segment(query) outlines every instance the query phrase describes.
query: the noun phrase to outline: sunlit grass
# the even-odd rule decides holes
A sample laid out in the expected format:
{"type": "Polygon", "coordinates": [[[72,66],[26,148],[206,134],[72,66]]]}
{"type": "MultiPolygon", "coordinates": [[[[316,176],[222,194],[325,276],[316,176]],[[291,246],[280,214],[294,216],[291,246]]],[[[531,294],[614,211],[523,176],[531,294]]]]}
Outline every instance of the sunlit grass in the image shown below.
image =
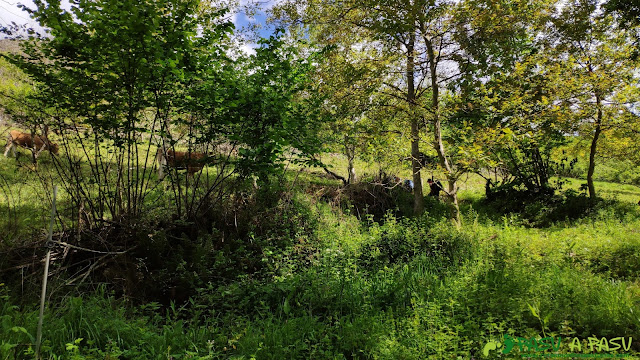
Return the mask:
{"type": "MultiPolygon", "coordinates": [[[[286,179],[297,183],[287,190],[294,193],[299,211],[309,211],[318,222],[312,236],[304,241],[312,250],[302,257],[294,250],[303,245],[298,234],[290,239],[269,238],[269,245],[274,241],[290,241],[293,247],[282,251],[269,246],[261,257],[275,269],[260,280],[245,276],[203,291],[182,310],[168,309],[166,318],[148,309],[125,315],[125,305],[98,293],[86,295],[86,299],[72,298],[54,306],[56,313],[46,324],[47,352],[55,354],[124,358],[136,356],[214,358],[374,358],[439,359],[454,355],[461,358],[480,358],[483,344],[506,334],[540,338],[545,333],[565,336],[635,336],[640,326],[635,314],[640,312],[638,276],[640,241],[640,208],[630,203],[638,188],[605,183],[596,184],[605,198],[619,189],[632,192],[631,198],[606,203],[584,218],[556,222],[545,228],[526,227],[518,217],[509,213],[498,218],[482,219],[482,208],[474,209],[484,197],[484,179],[473,174],[462,179],[463,227],[459,229],[438,214],[406,219],[390,216],[380,223],[359,219],[349,212],[319,199],[313,188],[337,187],[340,183],[291,166],[286,179]]],[[[31,187],[21,195],[27,198],[39,192],[33,173],[16,167],[14,159],[0,159],[0,173],[15,182],[15,191],[20,191],[20,182],[31,187]]],[[[35,312],[4,309],[4,321],[13,326],[23,326],[32,334],[35,312]]],[[[27,335],[0,328],[1,342],[28,343],[27,335]]],[[[51,171],[50,163],[43,158],[38,171],[51,171]]],[[[572,179],[564,187],[578,190],[581,182],[572,179]]]]}
{"type": "MultiPolygon", "coordinates": [[[[616,200],[637,204],[640,200],[640,187],[632,184],[623,184],[599,181],[595,181],[594,184],[597,196],[605,199],[616,200]]],[[[578,191],[582,188],[584,192],[587,184],[586,180],[570,178],[563,178],[560,180],[567,183],[562,188],[571,189],[578,191]]]]}

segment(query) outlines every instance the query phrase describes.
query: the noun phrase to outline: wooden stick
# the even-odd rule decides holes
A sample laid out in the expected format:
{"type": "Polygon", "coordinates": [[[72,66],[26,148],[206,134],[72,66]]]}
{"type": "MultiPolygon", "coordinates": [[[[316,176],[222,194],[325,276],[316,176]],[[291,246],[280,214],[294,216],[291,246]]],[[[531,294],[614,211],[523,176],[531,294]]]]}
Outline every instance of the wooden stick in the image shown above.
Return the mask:
{"type": "Polygon", "coordinates": [[[53,188],[52,208],[47,245],[48,247],[45,264],[43,279],[40,307],[39,318],[37,330],[37,335],[35,347],[35,351],[37,359],[41,359],[40,353],[40,349],[42,337],[42,331],[44,311],[45,302],[46,296],[47,284],[50,260],[51,256],[51,248],[50,246],[52,241],[53,229],[55,218],[56,209],[57,185],[53,188]]]}

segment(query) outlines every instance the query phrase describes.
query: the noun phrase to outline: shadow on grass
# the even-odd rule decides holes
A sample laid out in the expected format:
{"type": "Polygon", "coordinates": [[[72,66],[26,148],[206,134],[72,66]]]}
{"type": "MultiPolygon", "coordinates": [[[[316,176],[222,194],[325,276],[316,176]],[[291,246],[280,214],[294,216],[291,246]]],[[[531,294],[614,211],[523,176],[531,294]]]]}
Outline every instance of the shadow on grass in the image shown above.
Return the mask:
{"type": "Polygon", "coordinates": [[[524,226],[538,228],[546,228],[559,223],[565,223],[569,227],[577,221],[591,217],[606,216],[621,220],[628,216],[640,216],[638,205],[614,199],[607,199],[599,197],[594,200],[590,199],[586,194],[570,189],[562,192],[558,191],[553,195],[541,195],[513,194],[490,201],[484,197],[462,203],[461,210],[463,214],[473,212],[481,223],[498,223],[504,221],[505,217],[524,226]]]}

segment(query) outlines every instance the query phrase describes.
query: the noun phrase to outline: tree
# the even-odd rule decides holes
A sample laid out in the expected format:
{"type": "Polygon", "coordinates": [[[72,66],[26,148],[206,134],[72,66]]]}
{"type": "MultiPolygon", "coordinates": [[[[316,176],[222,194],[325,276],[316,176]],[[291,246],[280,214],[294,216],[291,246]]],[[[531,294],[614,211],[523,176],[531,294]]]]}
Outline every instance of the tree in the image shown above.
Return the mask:
{"type": "Polygon", "coordinates": [[[241,161],[239,165],[243,171],[256,173],[261,180],[268,181],[269,172],[280,169],[289,158],[296,162],[303,163],[314,163],[313,154],[317,153],[321,145],[316,135],[322,122],[319,112],[322,100],[311,78],[319,54],[310,52],[303,56],[299,54],[299,47],[287,43],[279,30],[272,37],[261,40],[255,54],[249,57],[241,69],[237,91],[238,95],[230,100],[229,115],[242,128],[227,135],[245,145],[240,150],[241,161]]]}
{"type": "Polygon", "coordinates": [[[640,3],[636,0],[609,0],[604,5],[604,9],[609,12],[618,15],[618,23],[622,29],[630,30],[635,40],[635,49],[632,57],[638,57],[640,54],[640,31],[637,29],[640,24],[640,3]]]}
{"type": "Polygon", "coordinates": [[[566,116],[559,110],[560,88],[565,87],[556,69],[550,65],[549,59],[555,56],[548,42],[548,25],[558,4],[554,0],[524,1],[502,1],[468,0],[459,8],[462,19],[456,35],[465,51],[458,61],[464,70],[457,84],[461,88],[458,108],[455,116],[468,123],[470,130],[464,135],[474,139],[473,146],[460,145],[464,148],[479,149],[476,153],[476,171],[487,177],[486,170],[493,169],[494,177],[488,180],[488,196],[495,185],[535,194],[540,193],[547,194],[552,191],[550,180],[554,170],[551,158],[552,150],[564,142],[568,133],[566,116]]]}
{"type": "Polygon", "coordinates": [[[599,143],[603,134],[620,127],[630,120],[635,122],[635,117],[623,116],[631,105],[640,100],[638,96],[636,69],[637,65],[632,55],[634,48],[629,38],[630,33],[617,25],[613,16],[604,12],[599,2],[594,0],[576,0],[566,4],[553,19],[549,34],[550,46],[554,52],[547,67],[556,74],[555,83],[561,92],[557,102],[565,117],[569,121],[569,129],[590,135],[589,163],[587,175],[587,184],[590,198],[594,199],[596,195],[594,176],[599,143]]]}
{"type": "Polygon", "coordinates": [[[331,146],[339,148],[348,159],[346,184],[356,182],[356,171],[354,163],[357,155],[368,153],[374,138],[384,136],[384,130],[387,124],[383,121],[377,121],[374,114],[375,110],[382,106],[382,100],[377,92],[381,85],[381,79],[384,69],[376,60],[377,50],[366,44],[357,36],[353,36],[348,39],[343,39],[339,45],[330,45],[326,47],[315,75],[316,81],[319,85],[319,91],[324,100],[323,109],[328,119],[325,123],[324,140],[331,146]]]}
{"type": "Polygon", "coordinates": [[[285,2],[276,11],[283,17],[293,17],[295,22],[300,19],[306,26],[321,28],[310,32],[324,34],[318,41],[329,41],[342,45],[346,36],[352,32],[358,33],[363,43],[377,49],[376,61],[384,65],[383,86],[379,89],[380,93],[395,101],[396,109],[404,114],[401,118],[406,119],[411,147],[414,188],[414,211],[419,214],[424,208],[424,200],[420,170],[420,149],[421,131],[425,123],[430,124],[433,135],[432,145],[449,182],[448,195],[453,218],[459,221],[457,197],[457,180],[459,173],[451,162],[443,138],[440,90],[455,76],[445,64],[451,62],[457,50],[452,34],[451,9],[454,3],[445,1],[423,0],[409,1],[405,0],[387,1],[368,0],[333,3],[308,1],[297,7],[285,2]]]}
{"type": "Polygon", "coordinates": [[[107,216],[116,219],[134,219],[142,214],[144,201],[153,188],[151,166],[154,160],[149,138],[158,133],[159,127],[164,139],[170,130],[169,120],[181,116],[175,112],[185,109],[189,88],[196,84],[209,69],[218,69],[211,63],[224,61],[222,40],[231,28],[229,24],[216,24],[211,21],[220,13],[199,13],[199,1],[148,0],[144,1],[81,0],[73,3],[69,11],[63,10],[60,1],[35,1],[36,8],[28,11],[50,33],[46,36],[33,38],[23,45],[24,54],[7,57],[38,83],[39,91],[36,95],[41,108],[55,121],[46,123],[66,133],[63,139],[64,156],[57,158],[56,163],[65,189],[90,224],[102,222],[107,216]],[[82,164],[86,161],[89,165],[90,176],[86,176],[82,164]]]}
{"type": "Polygon", "coordinates": [[[283,3],[273,9],[281,22],[288,27],[291,37],[308,38],[307,51],[319,51],[323,54],[318,59],[318,65],[313,75],[319,94],[324,101],[321,108],[325,119],[321,135],[324,145],[323,150],[343,153],[347,159],[347,178],[343,177],[333,172],[324,164],[319,165],[330,175],[341,180],[346,184],[356,181],[355,159],[371,152],[376,138],[385,135],[385,128],[390,121],[383,121],[372,113],[384,103],[378,93],[388,64],[380,59],[380,49],[368,40],[363,29],[349,28],[333,21],[339,16],[335,12],[340,8],[309,5],[303,14],[297,14],[297,8],[288,3],[283,3]],[[299,18],[314,25],[298,27],[296,23],[299,18]]]}

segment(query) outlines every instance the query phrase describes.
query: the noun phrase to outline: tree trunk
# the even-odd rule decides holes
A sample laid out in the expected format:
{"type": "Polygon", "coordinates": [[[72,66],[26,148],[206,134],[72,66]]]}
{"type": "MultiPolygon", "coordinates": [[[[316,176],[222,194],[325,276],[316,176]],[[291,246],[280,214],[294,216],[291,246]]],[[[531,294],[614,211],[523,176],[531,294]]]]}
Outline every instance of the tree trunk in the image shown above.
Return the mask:
{"type": "Polygon", "coordinates": [[[439,117],[439,91],[437,79],[437,67],[435,55],[433,49],[433,45],[430,41],[426,41],[427,52],[429,61],[432,92],[432,103],[434,135],[434,147],[438,155],[441,165],[445,170],[448,182],[448,187],[447,200],[450,204],[451,216],[455,221],[457,225],[460,225],[460,219],[459,206],[457,196],[457,179],[453,170],[446,156],[442,136],[441,121],[439,117]]]}
{"type": "Polygon", "coordinates": [[[412,32],[407,48],[407,91],[407,100],[410,108],[411,126],[411,141],[412,167],[414,187],[413,191],[414,195],[414,214],[421,214],[424,210],[424,198],[423,194],[420,170],[421,170],[419,144],[419,135],[418,118],[415,112],[416,103],[415,100],[415,76],[414,71],[415,67],[414,58],[415,34],[412,32]]]}
{"type": "Polygon", "coordinates": [[[348,179],[348,183],[351,184],[355,183],[357,181],[356,176],[355,168],[353,163],[353,159],[351,157],[348,162],[348,172],[349,170],[348,179]]]}
{"type": "Polygon", "coordinates": [[[601,101],[600,97],[597,93],[596,96],[597,116],[596,118],[594,135],[591,143],[589,159],[589,166],[587,176],[587,182],[589,194],[590,199],[594,200],[596,197],[595,187],[594,184],[593,177],[595,169],[595,158],[597,147],[597,142],[602,131],[602,118],[603,116],[601,108],[601,101]]]}
{"type": "Polygon", "coordinates": [[[345,154],[347,158],[348,162],[348,178],[347,183],[351,184],[355,183],[357,181],[356,177],[356,173],[354,164],[355,156],[355,149],[349,145],[349,143],[348,139],[345,139],[345,154]]]}

